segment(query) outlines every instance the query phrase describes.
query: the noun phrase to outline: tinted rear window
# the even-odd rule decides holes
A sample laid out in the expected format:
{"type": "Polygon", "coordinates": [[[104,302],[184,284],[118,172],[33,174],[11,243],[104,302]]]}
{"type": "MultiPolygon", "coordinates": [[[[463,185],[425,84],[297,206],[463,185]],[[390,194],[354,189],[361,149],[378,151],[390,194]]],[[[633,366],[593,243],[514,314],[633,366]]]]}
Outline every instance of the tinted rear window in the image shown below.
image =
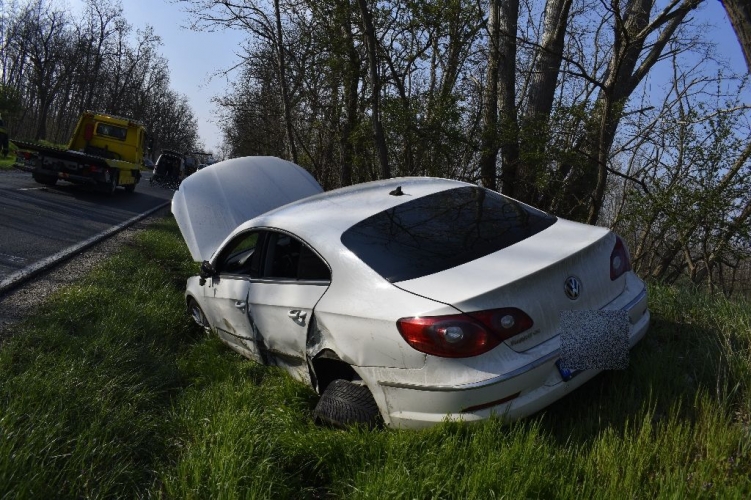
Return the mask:
{"type": "Polygon", "coordinates": [[[363,261],[387,280],[395,282],[417,278],[455,267],[508,247],[540,232],[554,224],[557,218],[480,187],[468,186],[444,191],[410,201],[367,218],[348,229],[342,236],[342,243],[363,261]]]}

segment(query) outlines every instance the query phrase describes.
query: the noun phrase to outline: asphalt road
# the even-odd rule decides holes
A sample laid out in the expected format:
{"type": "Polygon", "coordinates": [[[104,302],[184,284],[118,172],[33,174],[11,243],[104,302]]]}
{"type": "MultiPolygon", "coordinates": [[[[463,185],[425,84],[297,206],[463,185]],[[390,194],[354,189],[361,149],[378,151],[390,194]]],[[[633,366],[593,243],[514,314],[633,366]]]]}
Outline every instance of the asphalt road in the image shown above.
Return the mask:
{"type": "Polygon", "coordinates": [[[151,173],[146,173],[132,195],[119,188],[111,197],[62,181],[50,188],[36,183],[29,173],[17,171],[0,171],[0,281],[91,238],[168,202],[172,197],[172,191],[150,186],[148,182],[151,173]]]}

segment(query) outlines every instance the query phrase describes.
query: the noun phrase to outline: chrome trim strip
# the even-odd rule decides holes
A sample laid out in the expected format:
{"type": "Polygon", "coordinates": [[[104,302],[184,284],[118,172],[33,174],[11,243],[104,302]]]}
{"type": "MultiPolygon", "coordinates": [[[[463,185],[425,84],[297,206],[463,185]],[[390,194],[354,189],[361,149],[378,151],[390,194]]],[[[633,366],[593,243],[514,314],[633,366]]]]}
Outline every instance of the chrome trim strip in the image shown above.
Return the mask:
{"type": "Polygon", "coordinates": [[[518,376],[543,364],[559,356],[560,349],[556,349],[530,363],[505,374],[489,379],[468,384],[458,385],[445,385],[425,386],[421,385],[397,382],[379,381],[378,383],[383,386],[388,387],[411,389],[427,391],[456,391],[481,388],[493,385],[518,376]]]}
{"type": "MultiPolygon", "coordinates": [[[[556,349],[546,355],[539,358],[534,361],[505,374],[481,381],[468,384],[458,385],[437,385],[427,386],[407,383],[384,381],[379,381],[379,386],[427,391],[442,392],[468,390],[487,387],[497,384],[516,377],[545,363],[555,358],[559,357],[560,349],[556,349]]],[[[647,293],[646,286],[632,301],[631,301],[620,310],[629,311],[645,297],[647,293]]]]}
{"type": "Polygon", "coordinates": [[[631,301],[620,310],[622,310],[629,311],[645,298],[646,294],[647,296],[647,290],[645,286],[642,291],[631,301]]]}

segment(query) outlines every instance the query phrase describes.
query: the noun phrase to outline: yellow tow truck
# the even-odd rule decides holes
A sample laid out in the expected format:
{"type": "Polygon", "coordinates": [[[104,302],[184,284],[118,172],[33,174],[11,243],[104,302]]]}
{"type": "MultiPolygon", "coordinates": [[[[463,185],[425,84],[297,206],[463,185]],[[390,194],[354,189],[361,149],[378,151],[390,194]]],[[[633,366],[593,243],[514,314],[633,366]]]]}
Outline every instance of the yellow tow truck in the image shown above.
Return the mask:
{"type": "Polygon", "coordinates": [[[19,149],[14,167],[31,173],[35,181],[42,184],[53,185],[60,179],[77,184],[92,186],[101,191],[112,194],[118,186],[122,186],[126,192],[132,193],[140,179],[147,138],[146,130],[143,124],[127,118],[87,111],[82,114],[67,148],[63,149],[17,140],[11,140],[19,149]]]}

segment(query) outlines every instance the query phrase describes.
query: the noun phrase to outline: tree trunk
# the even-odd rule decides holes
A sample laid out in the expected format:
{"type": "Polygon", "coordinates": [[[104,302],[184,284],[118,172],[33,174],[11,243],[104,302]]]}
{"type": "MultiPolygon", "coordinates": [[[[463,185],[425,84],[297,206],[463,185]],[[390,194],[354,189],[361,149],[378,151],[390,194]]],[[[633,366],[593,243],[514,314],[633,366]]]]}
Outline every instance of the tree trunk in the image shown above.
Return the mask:
{"type": "Polygon", "coordinates": [[[292,119],[291,105],[287,80],[282,27],[279,0],[274,0],[276,28],[277,60],[282,97],[282,101],[289,152],[293,163],[298,163],[298,158],[293,126],[292,119]]]}
{"type": "Polygon", "coordinates": [[[743,51],[748,70],[751,74],[751,3],[747,0],[721,0],[726,11],[743,51]]]}
{"type": "Polygon", "coordinates": [[[490,0],[488,15],[488,59],[486,80],[483,97],[483,121],[481,143],[481,150],[479,162],[481,180],[484,187],[495,190],[497,186],[496,179],[496,166],[499,147],[498,142],[498,83],[500,59],[500,8],[501,0],[490,0]]]}
{"type": "Polygon", "coordinates": [[[519,137],[517,111],[515,102],[516,96],[516,59],[517,47],[516,42],[519,5],[519,0],[505,0],[501,3],[500,22],[500,32],[501,38],[499,68],[499,111],[501,123],[501,136],[502,170],[501,177],[503,193],[511,196],[515,195],[517,171],[519,160],[519,137]]]}
{"type": "Polygon", "coordinates": [[[366,49],[368,58],[369,72],[372,90],[371,104],[372,122],[376,150],[380,166],[380,176],[385,179],[391,177],[390,167],[388,161],[388,152],[381,121],[380,103],[381,81],[378,73],[377,40],[372,15],[368,8],[366,0],[358,0],[363,22],[366,49]]]}
{"type": "Polygon", "coordinates": [[[360,58],[355,45],[349,8],[347,5],[344,9],[345,22],[341,27],[346,47],[343,78],[345,115],[341,130],[340,141],[342,152],[342,163],[340,171],[340,186],[347,186],[352,184],[352,166],[354,158],[354,150],[352,142],[352,134],[356,127],[359,118],[358,111],[358,89],[360,78],[360,58]]]}
{"type": "Polygon", "coordinates": [[[545,145],[547,141],[548,124],[552,110],[562,58],[566,31],[572,0],[548,0],[545,7],[543,29],[539,45],[536,49],[528,90],[522,110],[523,114],[521,121],[522,133],[519,146],[524,153],[521,158],[517,169],[513,197],[528,203],[537,202],[534,186],[535,178],[541,166],[545,165],[545,145]]]}
{"type": "Polygon", "coordinates": [[[604,198],[608,174],[607,170],[609,155],[626,102],[641,81],[659,59],[665,47],[686,16],[704,0],[685,0],[675,10],[662,12],[650,22],[650,13],[654,5],[654,0],[630,0],[624,12],[615,11],[614,42],[611,58],[595,108],[597,114],[586,134],[582,150],[586,158],[585,165],[574,175],[570,176],[569,181],[564,188],[562,199],[568,203],[564,210],[566,216],[593,224],[597,223],[604,198]],[[647,38],[659,30],[659,34],[644,53],[647,38]]]}

